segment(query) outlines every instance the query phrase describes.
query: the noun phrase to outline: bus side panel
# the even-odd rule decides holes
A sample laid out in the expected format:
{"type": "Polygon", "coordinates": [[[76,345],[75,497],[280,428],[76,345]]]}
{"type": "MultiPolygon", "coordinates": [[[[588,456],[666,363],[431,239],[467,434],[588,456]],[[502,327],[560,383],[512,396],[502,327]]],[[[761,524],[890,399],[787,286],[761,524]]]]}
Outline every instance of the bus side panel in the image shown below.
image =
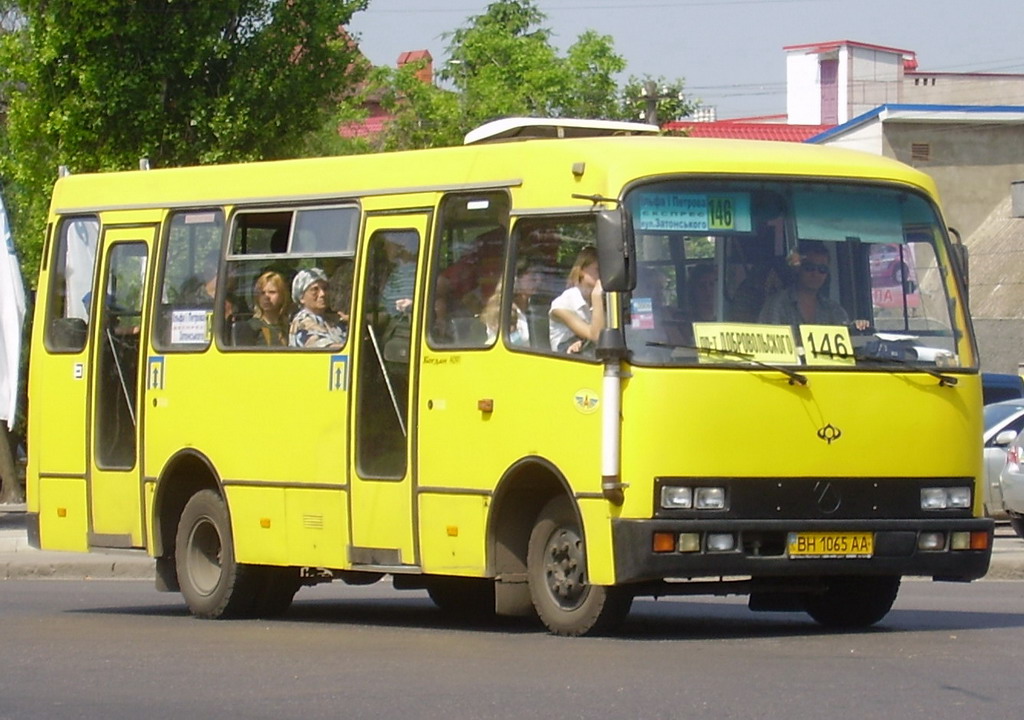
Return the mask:
{"type": "Polygon", "coordinates": [[[79,354],[49,354],[40,344],[35,365],[31,399],[32,411],[39,422],[34,424],[35,436],[31,445],[38,459],[39,473],[43,475],[60,474],[85,475],[86,439],[85,425],[87,388],[89,383],[88,349],[79,354]]]}
{"type": "MultiPolygon", "coordinates": [[[[475,506],[473,499],[457,496],[458,490],[492,493],[509,468],[521,460],[550,463],[569,486],[569,493],[601,494],[600,453],[600,397],[602,370],[600,365],[521,352],[512,353],[497,347],[480,351],[436,353],[426,350],[421,370],[418,484],[420,488],[419,527],[424,571],[443,573],[452,568],[472,568],[479,560],[479,550],[462,541],[464,535],[483,537],[490,509],[477,519],[469,514],[475,506]],[[480,401],[491,401],[492,411],[481,410],[480,401]],[[458,541],[448,535],[451,527],[458,527],[458,541]],[[446,492],[427,496],[432,487],[446,492]],[[467,522],[480,522],[479,528],[465,526],[467,522]]],[[[607,548],[611,529],[603,498],[582,516],[587,537],[594,536],[599,548],[607,548]]],[[[589,553],[590,569],[602,581],[610,581],[613,566],[610,553],[600,562],[597,552],[589,553]]],[[[538,498],[535,510],[539,511],[545,499],[538,498]]],[[[548,479],[557,484],[560,478],[552,476],[548,479]]]]}
{"type": "Polygon", "coordinates": [[[333,490],[316,490],[292,488],[245,486],[229,486],[227,490],[237,561],[241,563],[340,568],[345,568],[348,563],[346,553],[348,525],[344,496],[333,490]]]}
{"type": "Polygon", "coordinates": [[[288,564],[289,558],[287,538],[288,526],[284,512],[284,489],[275,487],[229,486],[226,491],[230,513],[236,560],[243,563],[282,565],[288,564]]]}
{"type": "Polygon", "coordinates": [[[288,531],[288,553],[287,564],[314,567],[345,568],[349,566],[347,551],[349,532],[347,505],[347,493],[334,490],[288,488],[285,492],[286,520],[288,531]]]}
{"type": "Polygon", "coordinates": [[[309,564],[344,568],[348,533],[345,461],[347,454],[347,383],[331,384],[332,370],[346,365],[348,355],[297,351],[223,353],[213,348],[198,354],[169,354],[161,358],[162,378],[147,389],[146,468],[163,468],[175,453],[190,447],[209,460],[225,489],[233,526],[236,557],[244,563],[306,565],[304,558],[331,558],[331,563],[316,561],[309,564]],[[270,528],[260,525],[267,518],[270,528]]]}
{"type": "Polygon", "coordinates": [[[41,546],[48,550],[87,552],[88,515],[85,480],[76,478],[57,478],[43,477],[39,484],[39,505],[41,509],[39,517],[41,546]]]}
{"type": "Polygon", "coordinates": [[[420,532],[423,540],[422,551],[424,558],[428,558],[430,573],[481,577],[486,569],[485,532],[488,498],[478,495],[459,495],[423,493],[419,497],[420,532]]]}

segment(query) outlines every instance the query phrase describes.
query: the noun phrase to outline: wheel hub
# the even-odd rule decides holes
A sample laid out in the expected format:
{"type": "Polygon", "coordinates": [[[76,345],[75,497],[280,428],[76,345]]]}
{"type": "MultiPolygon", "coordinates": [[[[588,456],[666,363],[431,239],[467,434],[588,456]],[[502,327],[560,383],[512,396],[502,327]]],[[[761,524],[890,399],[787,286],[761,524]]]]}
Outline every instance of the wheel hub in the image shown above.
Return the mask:
{"type": "Polygon", "coordinates": [[[566,529],[561,529],[552,534],[548,542],[545,553],[546,560],[545,567],[548,589],[553,599],[564,609],[571,609],[579,606],[586,595],[588,587],[585,580],[585,560],[582,540],[576,532],[566,529]]]}
{"type": "Polygon", "coordinates": [[[193,585],[201,594],[208,595],[215,589],[222,575],[221,557],[222,547],[220,535],[212,522],[199,522],[192,530],[188,545],[188,572],[193,585]]]}

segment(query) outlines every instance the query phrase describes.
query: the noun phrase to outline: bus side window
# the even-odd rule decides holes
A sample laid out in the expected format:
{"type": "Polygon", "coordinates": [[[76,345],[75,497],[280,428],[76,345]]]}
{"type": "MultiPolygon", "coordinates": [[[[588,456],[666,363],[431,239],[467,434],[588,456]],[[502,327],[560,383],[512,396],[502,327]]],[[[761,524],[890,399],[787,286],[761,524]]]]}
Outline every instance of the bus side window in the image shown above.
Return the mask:
{"type": "Polygon", "coordinates": [[[160,351],[202,351],[208,347],[212,336],[214,302],[219,290],[227,305],[236,305],[231,288],[224,289],[218,288],[219,278],[218,270],[224,225],[222,210],[216,209],[175,213],[171,218],[161,260],[160,275],[161,279],[154,328],[154,346],[160,351]]]}
{"type": "Polygon", "coordinates": [[[46,348],[55,352],[78,352],[85,348],[88,331],[99,226],[98,217],[69,218],[60,224],[50,280],[46,328],[46,348]]]}
{"type": "Polygon", "coordinates": [[[504,193],[496,193],[450,195],[442,201],[439,240],[435,248],[434,273],[430,290],[429,342],[432,347],[486,347],[494,342],[488,336],[481,314],[498,285],[501,274],[508,224],[509,200],[504,193]]]}
{"type": "MultiPolygon", "coordinates": [[[[509,280],[511,290],[502,301],[503,317],[508,318],[508,330],[506,336],[513,347],[540,352],[553,352],[550,333],[550,313],[552,302],[567,290],[571,268],[583,249],[594,244],[596,240],[596,224],[590,215],[524,220],[517,223],[513,236],[512,276],[509,280]],[[525,329],[512,330],[512,316],[524,320],[525,329]]],[[[584,357],[592,357],[593,352],[584,352],[584,357]]]]}

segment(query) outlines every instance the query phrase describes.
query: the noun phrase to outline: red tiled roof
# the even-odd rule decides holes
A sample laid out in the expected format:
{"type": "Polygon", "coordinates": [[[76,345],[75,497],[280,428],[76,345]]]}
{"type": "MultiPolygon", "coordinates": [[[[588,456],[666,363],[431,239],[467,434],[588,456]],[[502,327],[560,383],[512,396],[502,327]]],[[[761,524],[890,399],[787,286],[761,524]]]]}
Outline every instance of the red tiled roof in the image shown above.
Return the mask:
{"type": "Polygon", "coordinates": [[[380,115],[382,116],[369,117],[361,121],[356,121],[345,123],[339,126],[338,132],[341,137],[346,138],[374,137],[382,133],[387,123],[392,119],[390,115],[380,115]]]}
{"type": "Polygon", "coordinates": [[[791,142],[802,142],[835,126],[832,125],[793,125],[781,123],[769,123],[722,121],[714,122],[673,122],[665,125],[664,129],[684,132],[691,137],[743,139],[791,142]]]}

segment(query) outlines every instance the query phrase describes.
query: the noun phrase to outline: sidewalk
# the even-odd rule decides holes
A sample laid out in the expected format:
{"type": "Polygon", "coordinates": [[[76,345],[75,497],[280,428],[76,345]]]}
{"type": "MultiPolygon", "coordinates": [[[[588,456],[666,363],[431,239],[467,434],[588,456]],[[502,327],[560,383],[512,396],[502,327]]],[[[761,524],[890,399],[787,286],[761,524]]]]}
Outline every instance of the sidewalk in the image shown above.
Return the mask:
{"type": "MultiPolygon", "coordinates": [[[[153,581],[155,576],[154,560],[141,551],[116,551],[85,553],[42,551],[29,547],[26,536],[24,505],[0,505],[0,579],[137,579],[153,581]]],[[[997,525],[991,565],[985,580],[1024,580],[1024,543],[1007,525],[997,525]]]]}
{"type": "Polygon", "coordinates": [[[25,525],[25,505],[6,504],[0,506],[0,580],[11,579],[123,579],[155,581],[155,561],[140,551],[116,551],[89,553],[42,551],[29,547],[25,525]]]}

